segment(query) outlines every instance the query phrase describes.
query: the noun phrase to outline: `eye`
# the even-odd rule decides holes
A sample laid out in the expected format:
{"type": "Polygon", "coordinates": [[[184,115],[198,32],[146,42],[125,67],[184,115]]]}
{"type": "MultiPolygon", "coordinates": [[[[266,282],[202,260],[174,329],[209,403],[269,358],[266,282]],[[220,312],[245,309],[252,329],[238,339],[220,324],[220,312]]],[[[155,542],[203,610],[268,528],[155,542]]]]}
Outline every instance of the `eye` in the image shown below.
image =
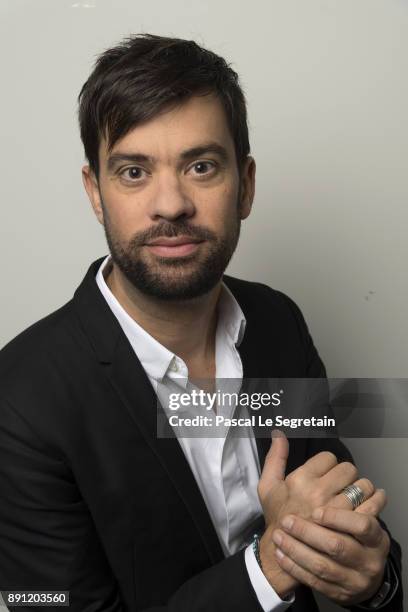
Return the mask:
{"type": "Polygon", "coordinates": [[[119,175],[123,178],[128,182],[137,182],[141,180],[144,176],[145,171],[141,168],[137,166],[132,166],[124,169],[120,171],[119,175]]]}
{"type": "Polygon", "coordinates": [[[215,171],[216,167],[215,163],[214,162],[206,161],[197,161],[189,168],[194,170],[194,174],[202,176],[205,176],[211,174],[215,171]]]}

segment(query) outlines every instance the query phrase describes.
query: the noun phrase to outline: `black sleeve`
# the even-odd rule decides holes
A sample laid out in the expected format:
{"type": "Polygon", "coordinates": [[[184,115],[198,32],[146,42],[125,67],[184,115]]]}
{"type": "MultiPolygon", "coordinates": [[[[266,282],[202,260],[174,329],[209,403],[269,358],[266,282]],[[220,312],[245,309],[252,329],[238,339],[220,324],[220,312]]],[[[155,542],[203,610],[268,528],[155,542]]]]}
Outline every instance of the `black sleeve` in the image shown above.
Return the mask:
{"type": "MultiPolygon", "coordinates": [[[[315,378],[326,378],[326,370],[322,361],[314,344],[303,316],[297,305],[287,296],[285,296],[295,318],[305,351],[306,369],[306,377],[315,378]]],[[[382,528],[385,529],[390,537],[391,545],[388,559],[388,563],[392,563],[397,578],[398,586],[390,602],[385,606],[380,608],[382,612],[403,612],[402,566],[402,555],[401,548],[397,541],[393,539],[389,530],[383,521],[379,519],[382,528]]],[[[307,458],[311,457],[320,452],[325,450],[333,452],[336,455],[339,462],[346,461],[354,462],[353,458],[350,452],[340,439],[334,438],[309,438],[307,448],[307,458]]],[[[349,609],[357,612],[359,607],[353,607],[349,609]]]]}
{"type": "MultiPolygon", "coordinates": [[[[0,405],[0,590],[53,590],[70,591],[70,612],[127,612],[130,608],[124,604],[116,578],[108,562],[90,514],[67,464],[40,440],[29,424],[4,400],[0,405]]],[[[164,606],[148,608],[149,612],[199,612],[229,611],[262,612],[251,584],[244,561],[244,550],[193,577],[181,586],[164,606]]],[[[31,607],[9,605],[10,610],[32,610],[31,607]]],[[[52,606],[48,610],[65,609],[52,606]]]]}

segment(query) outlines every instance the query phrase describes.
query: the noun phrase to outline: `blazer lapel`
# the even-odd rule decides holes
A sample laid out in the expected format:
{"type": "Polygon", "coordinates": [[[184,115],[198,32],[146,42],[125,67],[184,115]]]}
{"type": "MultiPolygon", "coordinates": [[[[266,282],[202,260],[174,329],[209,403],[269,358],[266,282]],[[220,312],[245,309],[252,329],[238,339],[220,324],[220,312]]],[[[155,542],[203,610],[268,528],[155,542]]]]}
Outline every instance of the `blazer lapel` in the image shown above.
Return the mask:
{"type": "MultiPolygon", "coordinates": [[[[237,280],[224,274],[223,279],[240,305],[246,319],[246,327],[244,336],[242,342],[237,348],[240,355],[243,367],[243,380],[242,393],[251,385],[250,379],[269,378],[273,376],[271,372],[276,371],[273,362],[273,356],[270,351],[264,338],[259,336],[258,332],[263,323],[253,312],[253,298],[251,301],[251,296],[246,296],[239,288],[237,280]]],[[[266,455],[270,447],[271,442],[271,438],[256,437],[256,442],[261,471],[263,467],[266,455]]]]}
{"type": "MultiPolygon", "coordinates": [[[[224,276],[224,280],[241,306],[247,321],[245,334],[242,342],[238,348],[242,360],[244,383],[243,391],[251,385],[251,379],[267,379],[282,380],[286,378],[299,377],[299,373],[292,371],[291,367],[283,367],[279,361],[279,356],[284,347],[275,344],[268,339],[272,337],[273,326],[278,324],[271,317],[267,318],[254,311],[257,301],[253,294],[253,287],[246,288],[240,281],[232,277],[224,276]]],[[[308,438],[297,438],[289,439],[289,454],[286,471],[287,475],[304,462],[307,456],[307,448],[308,438]]],[[[271,445],[271,437],[256,437],[256,441],[261,470],[264,465],[266,455],[271,445]]],[[[264,407],[264,411],[260,410],[259,414],[269,415],[264,407]]],[[[257,391],[262,387],[262,381],[257,391]]]]}
{"type": "Polygon", "coordinates": [[[104,365],[104,369],[124,406],[129,412],[135,424],[163,466],[189,511],[213,564],[224,557],[219,540],[193,474],[177,439],[157,437],[157,411],[162,409],[158,403],[156,394],[140,362],[96,284],[95,275],[104,258],[100,258],[91,265],[86,276],[74,295],[74,305],[87,335],[97,355],[99,362],[104,365]]]}

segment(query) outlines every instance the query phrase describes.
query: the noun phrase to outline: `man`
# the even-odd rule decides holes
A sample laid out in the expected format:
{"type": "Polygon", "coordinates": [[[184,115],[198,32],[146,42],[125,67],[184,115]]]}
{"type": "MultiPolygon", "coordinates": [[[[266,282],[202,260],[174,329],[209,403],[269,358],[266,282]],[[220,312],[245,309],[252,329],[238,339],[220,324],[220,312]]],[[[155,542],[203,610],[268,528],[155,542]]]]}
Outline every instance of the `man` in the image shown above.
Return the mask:
{"type": "Polygon", "coordinates": [[[286,296],[261,284],[242,281],[223,275],[238,242],[241,221],[249,215],[254,195],[255,163],[249,152],[245,102],[236,75],[223,59],[189,41],[142,34],[129,39],[102,54],[80,94],[79,121],[88,164],[83,167],[83,181],[94,211],[106,234],[111,256],[94,261],[71,301],[18,336],[2,350],[0,358],[1,396],[0,461],[1,510],[0,588],[7,591],[70,591],[70,609],[85,611],[205,611],[318,610],[310,586],[343,606],[363,609],[402,610],[400,548],[376,517],[385,505],[385,493],[359,477],[346,448],[336,439],[299,439],[290,441],[276,432],[271,447],[267,440],[248,438],[200,439],[158,438],[156,430],[156,391],[186,379],[301,377],[325,377],[325,372],[298,307],[286,296]],[[356,484],[357,500],[346,488],[356,484]]]}

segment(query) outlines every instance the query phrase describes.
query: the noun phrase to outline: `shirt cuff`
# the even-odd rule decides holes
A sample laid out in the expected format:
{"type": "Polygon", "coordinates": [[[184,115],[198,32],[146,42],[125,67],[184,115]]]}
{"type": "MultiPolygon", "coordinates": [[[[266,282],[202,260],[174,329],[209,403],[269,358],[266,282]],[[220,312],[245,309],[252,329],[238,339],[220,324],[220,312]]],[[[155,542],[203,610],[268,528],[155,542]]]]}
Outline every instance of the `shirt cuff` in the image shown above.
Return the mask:
{"type": "Polygon", "coordinates": [[[264,612],[284,612],[295,600],[295,595],[291,594],[287,599],[282,600],[270,584],[263,573],[257,561],[251,544],[245,549],[245,562],[248,574],[252,585],[258,600],[264,612]]]}

